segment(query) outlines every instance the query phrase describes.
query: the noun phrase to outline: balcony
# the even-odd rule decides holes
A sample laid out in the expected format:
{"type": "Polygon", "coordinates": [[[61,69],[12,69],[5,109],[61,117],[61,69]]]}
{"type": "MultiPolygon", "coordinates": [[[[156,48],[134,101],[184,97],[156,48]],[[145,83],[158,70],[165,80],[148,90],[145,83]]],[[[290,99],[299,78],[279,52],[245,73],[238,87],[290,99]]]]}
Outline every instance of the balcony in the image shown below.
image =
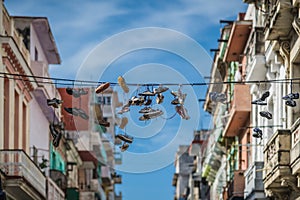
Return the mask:
{"type": "Polygon", "coordinates": [[[6,177],[6,190],[10,193],[14,194],[16,199],[30,200],[35,199],[46,199],[46,179],[43,174],[35,164],[23,150],[0,150],[0,169],[5,173],[6,177]]]}
{"type": "Polygon", "coordinates": [[[227,189],[229,199],[239,199],[239,198],[243,199],[244,195],[245,182],[244,171],[242,170],[238,170],[234,171],[234,172],[232,181],[228,184],[228,191],[227,189]]]}
{"type": "Polygon", "coordinates": [[[251,102],[250,89],[249,85],[241,85],[235,84],[234,87],[233,99],[231,103],[231,107],[228,119],[228,121],[223,132],[224,136],[227,137],[231,137],[236,136],[240,133],[241,129],[243,126],[249,119],[250,114],[251,110],[251,102]]]}
{"type": "Polygon", "coordinates": [[[237,21],[233,23],[232,27],[227,46],[223,60],[226,62],[238,61],[240,60],[240,56],[243,52],[249,36],[251,30],[252,22],[253,21],[247,20],[243,20],[241,21],[237,21]]]}
{"type": "Polygon", "coordinates": [[[101,176],[102,182],[104,186],[110,186],[111,184],[111,177],[110,168],[106,166],[101,166],[101,176]]]}
{"type": "Polygon", "coordinates": [[[51,169],[50,172],[50,178],[55,182],[58,187],[64,191],[66,191],[67,185],[67,179],[66,175],[61,172],[62,171],[51,169]]]}
{"type": "Polygon", "coordinates": [[[245,185],[244,198],[247,199],[263,199],[265,198],[264,191],[264,187],[262,177],[262,175],[264,164],[263,162],[254,162],[245,172],[245,185]]]}
{"type": "Polygon", "coordinates": [[[47,188],[48,186],[47,197],[48,199],[63,200],[65,199],[65,194],[56,184],[51,178],[47,177],[47,188]]]}
{"type": "Polygon", "coordinates": [[[291,139],[292,147],[290,153],[291,166],[292,170],[292,174],[299,174],[300,172],[300,136],[300,117],[294,124],[291,129],[292,135],[292,141],[291,139]]]}
{"type": "Polygon", "coordinates": [[[280,129],[282,130],[277,130],[269,140],[264,150],[264,157],[265,169],[263,175],[263,180],[265,189],[269,190],[278,191],[287,189],[287,187],[282,185],[283,178],[287,178],[291,177],[290,158],[291,141],[291,137],[290,130],[286,130],[280,129]]]}
{"type": "Polygon", "coordinates": [[[288,35],[290,31],[292,26],[291,25],[294,18],[292,12],[293,7],[292,6],[291,1],[282,0],[278,0],[274,2],[274,3],[269,9],[269,13],[267,21],[266,27],[268,27],[265,31],[265,39],[268,40],[275,40],[279,39],[283,37],[288,37],[288,35]]]}

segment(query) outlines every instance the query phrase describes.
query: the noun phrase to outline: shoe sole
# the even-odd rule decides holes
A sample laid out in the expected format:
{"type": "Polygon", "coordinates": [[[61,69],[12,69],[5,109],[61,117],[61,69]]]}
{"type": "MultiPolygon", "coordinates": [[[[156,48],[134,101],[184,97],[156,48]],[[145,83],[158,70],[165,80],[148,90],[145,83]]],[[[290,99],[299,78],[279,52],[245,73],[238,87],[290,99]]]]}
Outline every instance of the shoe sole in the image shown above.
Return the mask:
{"type": "Polygon", "coordinates": [[[96,94],[104,92],[108,87],[109,89],[110,83],[108,82],[103,84],[102,84],[95,89],[95,93],[98,93],[96,94]]]}

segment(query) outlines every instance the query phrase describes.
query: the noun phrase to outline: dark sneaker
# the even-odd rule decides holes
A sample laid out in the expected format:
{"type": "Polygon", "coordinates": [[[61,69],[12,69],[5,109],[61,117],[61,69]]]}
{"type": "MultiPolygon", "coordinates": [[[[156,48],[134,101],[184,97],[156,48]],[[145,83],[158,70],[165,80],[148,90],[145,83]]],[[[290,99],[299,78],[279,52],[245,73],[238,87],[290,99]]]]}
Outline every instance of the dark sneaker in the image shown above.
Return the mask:
{"type": "Polygon", "coordinates": [[[262,130],[256,127],[256,128],[253,129],[253,132],[255,132],[251,135],[256,138],[261,138],[262,140],[262,130]]]}
{"type": "Polygon", "coordinates": [[[252,104],[259,105],[267,105],[267,102],[260,100],[262,99],[256,99],[258,100],[254,100],[250,103],[252,104]]]}
{"type": "Polygon", "coordinates": [[[70,95],[73,95],[73,89],[68,87],[67,89],[66,87],[66,93],[70,95]]]}
{"type": "Polygon", "coordinates": [[[144,105],[148,106],[151,105],[152,101],[152,99],[148,98],[144,101],[144,105]]]}
{"type": "Polygon", "coordinates": [[[270,112],[266,111],[262,111],[258,113],[261,114],[259,115],[268,119],[272,119],[272,114],[270,112]]]}
{"type": "Polygon", "coordinates": [[[173,100],[172,99],[171,104],[176,105],[180,104],[179,99],[177,98],[173,100]]]}
{"type": "Polygon", "coordinates": [[[260,99],[260,100],[265,101],[267,97],[268,98],[270,96],[270,92],[268,91],[267,91],[263,93],[260,99]]]}
{"type": "Polygon", "coordinates": [[[133,141],[133,137],[131,137],[127,135],[121,134],[119,134],[114,137],[118,138],[123,141],[128,143],[132,143],[133,141]]]}
{"type": "Polygon", "coordinates": [[[299,99],[299,93],[291,93],[287,95],[283,97],[282,98],[282,99],[287,100],[299,99]]]}
{"type": "Polygon", "coordinates": [[[144,115],[140,117],[139,118],[140,121],[145,121],[150,120],[150,118],[144,115]]]}
{"type": "Polygon", "coordinates": [[[154,93],[157,94],[159,94],[167,91],[167,90],[170,88],[161,86],[159,87],[154,89],[154,93]]]}
{"type": "Polygon", "coordinates": [[[64,110],[70,114],[76,116],[80,115],[79,114],[78,110],[75,108],[76,109],[72,108],[68,108],[64,107],[64,110]]]}
{"type": "Polygon", "coordinates": [[[111,83],[107,82],[105,83],[104,83],[99,86],[95,89],[95,93],[100,93],[104,92],[108,87],[109,89],[110,84],[111,83]]]}
{"type": "Polygon", "coordinates": [[[54,124],[50,123],[52,124],[49,125],[50,133],[54,139],[55,138],[56,138],[58,134],[58,132],[55,128],[54,124]]]}
{"type": "Polygon", "coordinates": [[[129,144],[125,143],[121,146],[120,147],[121,152],[122,152],[126,151],[129,147],[129,144]]]}
{"type": "Polygon", "coordinates": [[[163,103],[164,97],[161,93],[158,93],[158,94],[156,98],[156,103],[159,104],[163,103]]]}
{"type": "Polygon", "coordinates": [[[142,108],[139,112],[140,113],[148,113],[152,111],[155,111],[150,107],[146,107],[142,108]]]}
{"type": "Polygon", "coordinates": [[[285,103],[287,106],[294,107],[296,106],[296,101],[290,99],[285,102],[285,103]]]}
{"type": "Polygon", "coordinates": [[[155,94],[155,93],[148,90],[142,93],[137,94],[140,96],[154,96],[155,94]]]}
{"type": "Polygon", "coordinates": [[[49,100],[51,99],[47,99],[47,105],[49,106],[53,106],[54,108],[58,108],[59,104],[61,104],[63,101],[56,98],[52,98],[54,99],[49,100]]]}

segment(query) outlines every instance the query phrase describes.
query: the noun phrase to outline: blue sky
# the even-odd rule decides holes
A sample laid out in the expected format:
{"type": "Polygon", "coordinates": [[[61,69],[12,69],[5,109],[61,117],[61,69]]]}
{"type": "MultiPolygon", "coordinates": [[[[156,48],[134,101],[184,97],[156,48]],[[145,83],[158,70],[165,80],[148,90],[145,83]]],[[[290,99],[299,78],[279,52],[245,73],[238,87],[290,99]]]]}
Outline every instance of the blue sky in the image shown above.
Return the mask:
{"type": "MultiPolygon", "coordinates": [[[[159,27],[173,30],[186,35],[196,41],[201,46],[208,57],[213,56],[208,50],[212,48],[216,48],[221,26],[218,21],[222,19],[235,19],[238,12],[244,12],[247,6],[240,0],[165,0],[161,1],[155,0],[113,0],[109,1],[101,0],[70,1],[46,0],[41,1],[35,0],[8,0],[4,2],[11,15],[32,16],[44,16],[48,19],[62,59],[62,64],[57,66],[51,66],[50,72],[53,77],[68,78],[72,79],[77,77],[81,67],[89,60],[90,52],[96,49],[99,44],[110,39],[113,35],[133,29],[148,27],[159,27]]],[[[130,168],[129,162],[135,161],[134,166],[147,169],[145,165],[149,166],[157,161],[155,157],[150,160],[137,160],[133,155],[140,155],[154,152],[163,151],[164,147],[174,141],[173,148],[180,143],[188,143],[192,137],[192,131],[205,125],[206,129],[208,122],[202,118],[205,114],[200,111],[202,104],[198,105],[197,98],[204,98],[206,87],[184,87],[184,91],[188,93],[187,106],[190,114],[202,122],[196,120],[184,121],[177,116],[171,120],[160,121],[156,120],[145,124],[135,120],[136,115],[126,115],[132,119],[126,130],[135,137],[135,144],[130,147],[128,154],[123,155],[125,170],[130,168]],[[187,135],[182,136],[183,132],[187,135]]],[[[155,82],[174,81],[199,82],[203,80],[200,74],[183,58],[170,52],[157,49],[143,49],[129,52],[112,61],[100,78],[103,81],[115,82],[119,75],[125,75],[128,82],[155,82]]],[[[174,166],[169,161],[162,164],[159,170],[146,173],[123,173],[123,184],[118,187],[124,195],[124,200],[157,199],[162,200],[173,199],[174,189],[171,185],[174,166]]],[[[117,43],[105,53],[99,54],[96,60],[96,65],[107,57],[107,53],[112,52],[129,44],[124,41],[124,43],[117,43]]],[[[153,36],[161,43],[168,39],[175,43],[180,43],[180,39],[164,38],[159,34],[153,36]]],[[[165,111],[165,118],[173,113],[174,109],[165,102],[162,107],[165,111]]],[[[168,152],[163,156],[174,158],[174,152],[168,152]]],[[[209,70],[210,66],[206,63],[202,70],[209,70]]],[[[177,90],[178,86],[173,86],[171,90],[177,90]]],[[[132,38],[128,41],[135,41],[139,38],[132,38]]],[[[167,101],[171,97],[166,97],[167,101]]],[[[157,165],[152,167],[159,168],[157,165]]]]}

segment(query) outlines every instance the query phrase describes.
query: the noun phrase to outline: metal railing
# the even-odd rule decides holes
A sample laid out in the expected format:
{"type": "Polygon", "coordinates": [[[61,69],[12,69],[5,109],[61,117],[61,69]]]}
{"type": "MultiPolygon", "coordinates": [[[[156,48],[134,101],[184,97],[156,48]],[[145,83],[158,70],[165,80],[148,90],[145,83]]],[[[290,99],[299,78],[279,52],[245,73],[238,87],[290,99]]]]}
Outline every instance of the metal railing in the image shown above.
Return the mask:
{"type": "Polygon", "coordinates": [[[46,196],[46,179],[42,172],[40,170],[36,165],[23,150],[0,150],[0,169],[5,172],[6,176],[17,177],[15,178],[21,177],[23,178],[31,184],[38,192],[44,196],[46,196]]]}

